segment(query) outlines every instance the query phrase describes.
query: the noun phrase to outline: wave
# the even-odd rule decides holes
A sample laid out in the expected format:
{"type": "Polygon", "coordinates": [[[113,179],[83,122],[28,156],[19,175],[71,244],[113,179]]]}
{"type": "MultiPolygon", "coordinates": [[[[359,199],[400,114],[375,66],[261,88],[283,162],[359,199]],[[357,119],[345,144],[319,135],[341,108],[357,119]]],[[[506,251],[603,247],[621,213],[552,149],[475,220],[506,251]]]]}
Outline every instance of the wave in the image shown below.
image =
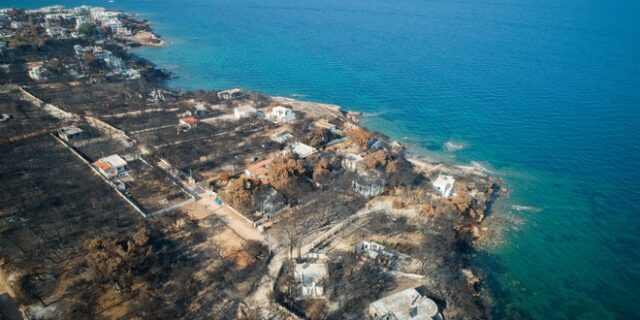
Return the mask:
{"type": "Polygon", "coordinates": [[[466,148],[467,147],[466,144],[459,142],[451,140],[447,141],[443,144],[443,145],[446,150],[450,152],[454,152],[459,151],[466,148]]]}
{"type": "Polygon", "coordinates": [[[521,212],[523,211],[532,212],[538,212],[542,211],[542,209],[535,207],[531,206],[519,205],[515,205],[515,204],[511,206],[511,209],[521,212]]]}

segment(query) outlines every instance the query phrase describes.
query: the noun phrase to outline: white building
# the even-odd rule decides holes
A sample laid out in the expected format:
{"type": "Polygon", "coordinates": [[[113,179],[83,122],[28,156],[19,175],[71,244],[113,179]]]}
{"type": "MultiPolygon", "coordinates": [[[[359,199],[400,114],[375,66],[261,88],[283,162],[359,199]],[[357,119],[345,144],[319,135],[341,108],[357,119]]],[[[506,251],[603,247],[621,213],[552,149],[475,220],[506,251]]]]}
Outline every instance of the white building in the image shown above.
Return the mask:
{"type": "Polygon", "coordinates": [[[357,172],[365,170],[365,166],[363,162],[364,158],[358,154],[350,153],[346,154],[341,162],[342,167],[347,170],[355,172],[357,172]]]}
{"type": "Polygon", "coordinates": [[[234,115],[237,120],[241,119],[253,117],[257,114],[257,110],[254,108],[248,105],[243,105],[245,106],[241,106],[234,109],[234,115]]]}
{"type": "Polygon", "coordinates": [[[270,121],[274,122],[275,123],[288,123],[296,119],[296,117],[295,112],[288,108],[281,106],[275,106],[271,111],[271,112],[267,114],[266,118],[270,121]]]}
{"type": "Polygon", "coordinates": [[[75,19],[76,29],[78,29],[83,25],[85,24],[90,23],[90,19],[88,17],[84,16],[76,16],[75,19]]]}
{"type": "Polygon", "coordinates": [[[101,174],[110,179],[112,178],[125,176],[129,174],[128,173],[127,162],[122,158],[118,155],[113,155],[106,157],[102,158],[94,162],[94,166],[99,170],[101,174]]]}
{"type": "Polygon", "coordinates": [[[291,147],[291,152],[295,154],[297,157],[302,159],[312,155],[317,154],[317,149],[303,143],[297,143],[291,147]]]}
{"type": "Polygon", "coordinates": [[[328,275],[327,266],[323,263],[304,263],[300,264],[296,264],[294,275],[297,282],[299,283],[302,297],[318,298],[324,295],[323,281],[328,275]]]}
{"type": "Polygon", "coordinates": [[[433,183],[433,186],[442,196],[447,197],[453,195],[454,188],[455,184],[455,180],[453,177],[446,175],[439,174],[437,178],[433,183]]]}
{"type": "Polygon", "coordinates": [[[47,71],[45,67],[44,68],[44,63],[40,61],[41,62],[32,62],[28,64],[27,65],[28,74],[30,78],[37,81],[46,80],[46,73],[47,71]]]}
{"type": "Polygon", "coordinates": [[[420,293],[416,288],[409,288],[376,301],[370,304],[368,312],[370,317],[376,320],[443,320],[439,312],[438,307],[434,301],[420,293]]]}
{"type": "Polygon", "coordinates": [[[356,253],[360,255],[364,256],[368,259],[373,259],[373,260],[377,259],[382,255],[386,254],[385,246],[375,242],[363,241],[356,245],[356,253]]]}
{"type": "Polygon", "coordinates": [[[58,26],[54,26],[52,27],[48,27],[46,28],[46,32],[49,37],[56,38],[60,38],[64,37],[66,33],[66,29],[63,28],[58,26]]]}

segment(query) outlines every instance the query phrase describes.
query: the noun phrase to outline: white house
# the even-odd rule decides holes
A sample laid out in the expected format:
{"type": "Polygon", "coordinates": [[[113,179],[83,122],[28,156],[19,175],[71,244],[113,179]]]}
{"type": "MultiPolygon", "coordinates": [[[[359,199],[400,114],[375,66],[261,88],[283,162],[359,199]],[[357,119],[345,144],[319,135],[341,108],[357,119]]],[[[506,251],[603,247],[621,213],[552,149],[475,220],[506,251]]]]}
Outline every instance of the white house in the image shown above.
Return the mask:
{"type": "Polygon", "coordinates": [[[447,197],[451,196],[453,193],[455,184],[455,180],[453,177],[446,175],[439,174],[436,180],[433,182],[433,186],[442,196],[447,197]]]}
{"type": "Polygon", "coordinates": [[[275,133],[270,137],[272,141],[282,144],[284,144],[293,139],[293,135],[290,133],[286,131],[280,131],[275,133]]]}
{"type": "Polygon", "coordinates": [[[297,143],[291,147],[291,152],[295,154],[298,158],[305,158],[309,156],[313,155],[317,153],[317,149],[303,143],[297,143]]]}
{"type": "Polygon", "coordinates": [[[357,154],[351,153],[347,154],[346,154],[341,162],[342,167],[346,169],[347,170],[356,172],[363,171],[365,168],[363,161],[364,159],[363,157],[357,154]]]}
{"type": "Polygon", "coordinates": [[[287,123],[293,121],[296,117],[295,112],[288,108],[281,106],[277,106],[272,109],[270,113],[267,114],[266,118],[270,121],[274,122],[275,123],[287,123]]]}
{"type": "Polygon", "coordinates": [[[302,297],[318,298],[324,295],[323,281],[328,275],[327,266],[323,263],[304,263],[300,264],[296,264],[294,274],[296,281],[299,283],[302,297]]]}
{"type": "Polygon", "coordinates": [[[371,318],[377,320],[441,320],[443,319],[438,310],[438,306],[434,301],[422,294],[415,288],[410,288],[375,301],[369,305],[368,313],[371,318]]]}
{"type": "Polygon", "coordinates": [[[39,61],[40,62],[32,62],[27,64],[28,74],[30,78],[37,81],[46,80],[46,69],[43,62],[39,61]]]}
{"type": "Polygon", "coordinates": [[[99,170],[101,174],[110,179],[112,178],[125,176],[129,174],[128,173],[127,162],[122,158],[118,155],[113,155],[106,157],[102,158],[94,162],[94,166],[99,170]]]}
{"type": "Polygon", "coordinates": [[[352,182],[352,187],[354,191],[361,195],[365,197],[374,197],[380,194],[384,191],[386,184],[386,180],[383,176],[381,172],[374,170],[367,170],[357,176],[352,182]]]}
{"type": "Polygon", "coordinates": [[[257,114],[257,110],[254,108],[248,105],[243,105],[245,106],[241,106],[234,109],[234,115],[237,120],[241,119],[253,117],[257,114]]]}

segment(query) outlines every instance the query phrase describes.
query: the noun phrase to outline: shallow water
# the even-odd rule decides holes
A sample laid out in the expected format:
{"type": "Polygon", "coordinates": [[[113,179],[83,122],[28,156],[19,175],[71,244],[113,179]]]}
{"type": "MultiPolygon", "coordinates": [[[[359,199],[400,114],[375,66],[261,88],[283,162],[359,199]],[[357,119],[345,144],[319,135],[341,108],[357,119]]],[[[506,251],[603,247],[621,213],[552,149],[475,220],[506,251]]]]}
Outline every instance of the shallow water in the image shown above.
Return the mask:
{"type": "Polygon", "coordinates": [[[113,7],[143,14],[171,44],[164,48],[145,48],[136,52],[175,73],[177,77],[170,85],[186,89],[245,87],[276,95],[286,95],[339,104],[349,109],[373,113],[364,120],[368,125],[406,143],[427,156],[466,163],[476,160],[505,178],[512,192],[496,206],[494,216],[501,221],[525,221],[522,225],[507,229],[502,246],[489,246],[477,261],[487,269],[498,304],[497,315],[501,318],[576,319],[640,319],[640,220],[636,210],[640,194],[640,146],[638,139],[640,95],[640,1],[607,0],[421,1],[417,0],[295,1],[146,0],[132,1],[0,1],[0,6],[27,5],[34,7],[58,2],[69,6],[84,3],[113,7]],[[465,146],[451,153],[444,146],[448,140],[465,146]],[[512,205],[533,207],[540,210],[518,210],[512,205]]]}

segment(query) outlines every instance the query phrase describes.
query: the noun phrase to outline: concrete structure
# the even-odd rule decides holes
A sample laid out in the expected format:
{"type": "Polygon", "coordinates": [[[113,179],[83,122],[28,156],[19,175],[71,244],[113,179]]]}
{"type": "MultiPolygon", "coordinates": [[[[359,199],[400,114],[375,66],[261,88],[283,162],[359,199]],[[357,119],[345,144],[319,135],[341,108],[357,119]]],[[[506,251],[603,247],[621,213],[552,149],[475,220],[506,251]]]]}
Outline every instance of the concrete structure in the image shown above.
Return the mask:
{"type": "Polygon", "coordinates": [[[46,69],[43,62],[39,61],[40,62],[32,62],[27,64],[27,68],[29,77],[34,80],[39,81],[46,80],[46,69]]]}
{"type": "Polygon", "coordinates": [[[75,126],[69,126],[58,129],[57,132],[58,136],[63,140],[67,142],[71,142],[73,141],[81,138],[87,136],[87,133],[81,129],[75,126]]]}
{"type": "Polygon", "coordinates": [[[374,170],[367,170],[358,175],[352,182],[352,186],[353,190],[363,196],[368,197],[372,197],[376,196],[380,194],[384,191],[386,184],[386,180],[383,176],[381,172],[374,170]]]}
{"type": "Polygon", "coordinates": [[[455,184],[455,180],[453,177],[446,175],[439,174],[437,178],[433,183],[433,186],[435,190],[439,192],[442,196],[447,197],[451,196],[453,193],[455,184]]]}
{"type": "Polygon", "coordinates": [[[317,154],[317,149],[303,143],[297,143],[291,147],[291,152],[295,154],[297,157],[301,158],[305,158],[309,156],[317,154]]]}
{"type": "Polygon", "coordinates": [[[284,144],[293,139],[293,135],[290,133],[286,131],[279,131],[270,136],[270,139],[275,142],[282,144],[284,144]]]}
{"type": "Polygon", "coordinates": [[[267,119],[275,123],[288,123],[296,119],[295,111],[294,113],[291,109],[281,106],[276,106],[266,116],[267,119]]]}
{"type": "Polygon", "coordinates": [[[128,175],[127,162],[122,158],[118,155],[110,155],[112,156],[105,157],[98,160],[93,163],[95,167],[99,170],[101,174],[110,179],[112,178],[121,177],[128,175]]]}
{"type": "Polygon", "coordinates": [[[356,245],[355,251],[359,258],[363,260],[373,262],[381,266],[392,269],[396,269],[398,260],[406,257],[406,256],[389,251],[387,251],[385,246],[375,242],[363,241],[356,245]]]}
{"type": "Polygon", "coordinates": [[[323,281],[328,275],[327,266],[323,263],[303,263],[301,264],[296,264],[294,275],[297,282],[299,283],[301,296],[307,298],[318,298],[324,295],[323,281]]]}
{"type": "Polygon", "coordinates": [[[363,241],[356,245],[356,253],[368,259],[377,259],[380,255],[385,253],[385,246],[375,242],[363,241]]]}
{"type": "Polygon", "coordinates": [[[234,115],[237,120],[241,119],[253,117],[256,115],[257,111],[256,109],[248,105],[243,105],[245,106],[241,106],[234,109],[234,115]]]}
{"type": "Polygon", "coordinates": [[[355,172],[360,172],[366,170],[366,167],[363,162],[364,158],[358,154],[350,153],[346,154],[341,162],[342,167],[346,169],[347,170],[355,172]]]}
{"type": "Polygon", "coordinates": [[[244,95],[242,90],[237,88],[235,89],[225,90],[217,93],[218,98],[222,100],[231,100],[239,98],[243,96],[244,95]]]}
{"type": "Polygon", "coordinates": [[[438,307],[435,302],[424,295],[415,288],[409,288],[376,301],[370,304],[368,312],[370,317],[377,320],[443,320],[438,310],[438,307]]]}

